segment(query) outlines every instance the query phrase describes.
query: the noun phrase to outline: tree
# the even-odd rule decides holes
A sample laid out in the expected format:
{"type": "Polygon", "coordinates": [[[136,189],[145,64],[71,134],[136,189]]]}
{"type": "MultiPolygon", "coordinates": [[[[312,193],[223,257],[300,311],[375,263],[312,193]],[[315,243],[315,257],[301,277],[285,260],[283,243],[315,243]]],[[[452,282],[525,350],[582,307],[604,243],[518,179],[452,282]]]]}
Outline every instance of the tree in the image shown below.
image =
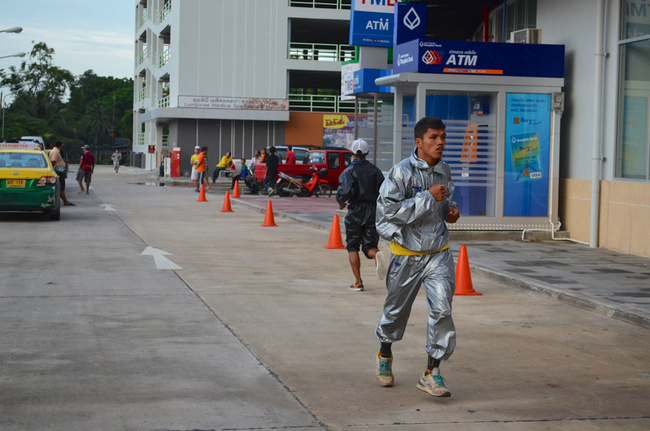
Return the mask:
{"type": "Polygon", "coordinates": [[[34,44],[28,60],[21,62],[19,69],[12,65],[9,69],[10,73],[2,72],[2,84],[10,87],[11,93],[15,96],[14,103],[17,109],[37,118],[47,119],[56,115],[63,104],[63,98],[74,79],[73,75],[68,71],[52,64],[54,49],[48,47],[43,41],[34,44]]]}
{"type": "Polygon", "coordinates": [[[110,110],[105,104],[100,101],[98,101],[88,107],[83,118],[83,123],[87,130],[94,133],[94,139],[95,149],[98,149],[100,142],[100,137],[107,136],[111,126],[110,110]]]}

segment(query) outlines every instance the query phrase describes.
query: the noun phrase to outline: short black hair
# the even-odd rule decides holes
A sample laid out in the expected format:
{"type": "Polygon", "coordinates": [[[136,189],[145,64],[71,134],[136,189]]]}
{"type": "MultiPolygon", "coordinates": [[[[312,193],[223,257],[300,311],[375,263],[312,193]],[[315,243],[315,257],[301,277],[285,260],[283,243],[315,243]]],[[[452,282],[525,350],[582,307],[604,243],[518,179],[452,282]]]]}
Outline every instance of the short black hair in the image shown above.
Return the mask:
{"type": "Polygon", "coordinates": [[[446,127],[442,120],[436,117],[428,116],[430,117],[424,117],[418,121],[414,128],[414,137],[417,139],[422,139],[425,133],[430,129],[441,129],[445,131],[446,127]]]}
{"type": "Polygon", "coordinates": [[[201,149],[202,153],[203,151],[207,151],[208,149],[208,147],[207,146],[203,146],[201,149]]]}
{"type": "Polygon", "coordinates": [[[56,141],[54,145],[54,147],[57,147],[58,148],[63,146],[63,143],[60,141],[56,141]]]}
{"type": "Polygon", "coordinates": [[[273,154],[277,151],[276,150],[275,146],[271,146],[269,149],[269,151],[272,155],[273,154]]]}

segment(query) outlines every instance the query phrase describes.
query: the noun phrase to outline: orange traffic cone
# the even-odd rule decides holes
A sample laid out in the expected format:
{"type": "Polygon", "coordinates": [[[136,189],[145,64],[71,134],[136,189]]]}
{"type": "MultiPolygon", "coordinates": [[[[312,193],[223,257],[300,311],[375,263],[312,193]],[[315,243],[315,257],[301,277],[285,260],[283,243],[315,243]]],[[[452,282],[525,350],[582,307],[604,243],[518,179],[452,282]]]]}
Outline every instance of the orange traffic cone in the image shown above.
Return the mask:
{"type": "Polygon", "coordinates": [[[462,244],[459,251],[455,275],[455,285],[456,283],[455,295],[483,295],[479,292],[476,292],[473,288],[467,252],[466,245],[462,244]]]}
{"type": "Polygon", "coordinates": [[[235,181],[232,197],[235,198],[241,198],[239,190],[239,185],[238,187],[239,181],[235,181]]]}
{"type": "Polygon", "coordinates": [[[197,201],[198,202],[208,202],[206,198],[205,193],[204,184],[201,184],[199,198],[197,201]]]}
{"type": "Polygon", "coordinates": [[[266,227],[275,227],[279,226],[275,224],[273,211],[271,202],[269,199],[267,206],[267,208],[264,223],[259,226],[266,227]]]}
{"type": "Polygon", "coordinates": [[[331,228],[329,240],[328,244],[322,247],[329,249],[343,249],[347,248],[343,245],[341,236],[340,225],[338,214],[334,214],[334,216],[331,228]]]}
{"type": "Polygon", "coordinates": [[[225,196],[223,207],[221,211],[222,212],[234,212],[231,207],[229,195],[229,193],[230,192],[226,191],[225,196]]]}

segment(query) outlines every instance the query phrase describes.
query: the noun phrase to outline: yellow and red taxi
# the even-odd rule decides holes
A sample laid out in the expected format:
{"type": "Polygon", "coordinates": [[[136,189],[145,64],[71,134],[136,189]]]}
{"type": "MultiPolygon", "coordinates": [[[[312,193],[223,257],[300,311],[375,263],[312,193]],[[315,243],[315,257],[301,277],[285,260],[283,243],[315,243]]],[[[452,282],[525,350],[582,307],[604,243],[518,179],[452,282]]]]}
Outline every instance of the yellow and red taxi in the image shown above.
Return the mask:
{"type": "Polygon", "coordinates": [[[0,211],[40,211],[48,215],[51,220],[60,220],[60,185],[58,176],[45,152],[37,145],[32,142],[22,142],[14,143],[2,142],[0,146],[0,211]]]}

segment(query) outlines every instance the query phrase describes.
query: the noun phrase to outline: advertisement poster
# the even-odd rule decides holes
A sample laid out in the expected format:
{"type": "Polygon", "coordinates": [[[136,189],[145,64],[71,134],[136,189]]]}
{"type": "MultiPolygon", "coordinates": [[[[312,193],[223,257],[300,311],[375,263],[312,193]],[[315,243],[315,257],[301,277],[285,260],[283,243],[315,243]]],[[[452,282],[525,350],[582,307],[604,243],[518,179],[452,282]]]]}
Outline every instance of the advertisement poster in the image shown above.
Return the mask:
{"type": "Polygon", "coordinates": [[[506,101],[506,135],[505,158],[504,207],[504,216],[548,216],[550,130],[551,100],[550,94],[530,94],[508,93],[506,101]]]}
{"type": "Polygon", "coordinates": [[[323,136],[323,144],[324,146],[349,148],[354,139],[354,117],[345,115],[338,114],[336,115],[323,115],[323,122],[324,131],[323,136]]]}
{"type": "Polygon", "coordinates": [[[543,178],[542,170],[540,162],[540,154],[539,137],[537,132],[533,132],[510,136],[510,140],[513,168],[515,175],[515,182],[530,180],[539,180],[543,178]]]}

